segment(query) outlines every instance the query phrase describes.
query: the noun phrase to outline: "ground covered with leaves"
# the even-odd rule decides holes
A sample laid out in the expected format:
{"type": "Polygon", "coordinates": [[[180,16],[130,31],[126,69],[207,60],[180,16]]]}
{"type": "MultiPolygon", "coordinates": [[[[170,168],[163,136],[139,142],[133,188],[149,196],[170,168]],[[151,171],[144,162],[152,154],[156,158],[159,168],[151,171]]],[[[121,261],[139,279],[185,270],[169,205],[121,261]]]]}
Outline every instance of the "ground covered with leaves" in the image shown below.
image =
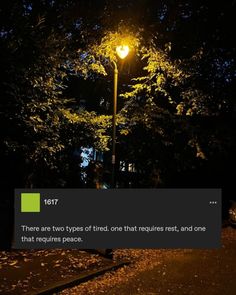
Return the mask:
{"type": "Polygon", "coordinates": [[[102,276],[72,288],[62,291],[60,295],[90,295],[94,294],[99,295],[103,294],[110,295],[164,295],[168,294],[181,295],[188,294],[197,295],[203,294],[212,295],[231,295],[235,294],[236,286],[236,271],[234,265],[236,258],[236,230],[229,227],[222,230],[222,247],[219,249],[179,249],[175,250],[151,249],[123,249],[115,250],[114,255],[114,259],[123,259],[128,260],[132,263],[113,272],[109,272],[102,276]]]}
{"type": "Polygon", "coordinates": [[[167,250],[161,249],[115,249],[114,252],[113,262],[96,253],[77,250],[64,250],[60,249],[48,250],[29,250],[13,251],[9,252],[5,251],[0,252],[0,294],[37,294],[37,291],[59,282],[87,273],[98,271],[113,263],[114,265],[118,262],[123,261],[127,261],[130,263],[113,271],[109,271],[102,275],[72,288],[66,289],[56,294],[65,295],[90,295],[94,294],[98,295],[102,294],[113,295],[138,295],[171,294],[180,295],[187,294],[198,295],[202,294],[215,295],[233,295],[236,287],[235,277],[236,273],[234,262],[236,259],[236,230],[229,227],[222,230],[222,247],[219,249],[171,249],[167,250]]]}
{"type": "Polygon", "coordinates": [[[48,250],[38,250],[6,251],[0,252],[0,294],[26,294],[37,293],[38,290],[49,287],[55,283],[72,278],[76,275],[103,267],[106,262],[104,262],[104,258],[97,254],[87,252],[78,250],[64,250],[60,249],[48,250]]]}

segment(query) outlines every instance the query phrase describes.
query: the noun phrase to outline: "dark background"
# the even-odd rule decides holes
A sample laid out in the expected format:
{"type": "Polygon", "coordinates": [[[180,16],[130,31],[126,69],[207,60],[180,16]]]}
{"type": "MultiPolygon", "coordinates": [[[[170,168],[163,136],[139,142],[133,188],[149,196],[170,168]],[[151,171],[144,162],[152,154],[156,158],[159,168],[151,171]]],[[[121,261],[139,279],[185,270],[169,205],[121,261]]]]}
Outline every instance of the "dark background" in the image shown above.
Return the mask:
{"type": "MultiPolygon", "coordinates": [[[[211,1],[140,1],[81,1],[26,1],[9,1],[1,2],[0,15],[0,46],[1,56],[0,111],[1,141],[0,145],[1,219],[1,235],[4,245],[8,247],[12,234],[11,230],[13,223],[13,188],[62,187],[99,187],[105,182],[109,187],[111,166],[110,162],[111,132],[110,117],[112,113],[113,69],[107,59],[101,59],[107,72],[107,77],[91,69],[91,59],[78,54],[78,50],[92,55],[90,48],[91,44],[99,44],[107,32],[128,28],[130,32],[139,33],[143,46],[164,52],[171,62],[179,62],[182,68],[191,73],[191,77],[183,84],[175,86],[172,80],[167,78],[164,88],[171,96],[175,104],[169,104],[163,95],[155,91],[152,95],[156,110],[149,109],[148,95],[144,92],[128,101],[119,97],[118,112],[122,114],[124,107],[128,110],[126,127],[130,131],[126,134],[122,133],[122,125],[117,126],[117,156],[116,179],[118,187],[143,187],[147,188],[162,187],[218,187],[223,189],[223,216],[226,217],[229,199],[235,199],[234,187],[235,169],[235,51],[233,30],[234,26],[235,1],[224,1],[219,3],[211,1]],[[81,153],[84,147],[91,148],[93,152],[89,166],[83,169],[81,153]],[[174,106],[182,102],[191,115],[186,111],[178,114],[174,106]],[[73,121],[73,113],[81,116],[81,121],[73,121]],[[129,164],[136,169],[129,171],[129,164]],[[121,170],[121,162],[125,168],[121,170]]],[[[119,93],[127,92],[132,78],[144,75],[144,61],[137,55],[132,55],[124,64],[120,64],[119,93]]],[[[156,73],[168,76],[169,68],[157,68],[156,73]]]]}

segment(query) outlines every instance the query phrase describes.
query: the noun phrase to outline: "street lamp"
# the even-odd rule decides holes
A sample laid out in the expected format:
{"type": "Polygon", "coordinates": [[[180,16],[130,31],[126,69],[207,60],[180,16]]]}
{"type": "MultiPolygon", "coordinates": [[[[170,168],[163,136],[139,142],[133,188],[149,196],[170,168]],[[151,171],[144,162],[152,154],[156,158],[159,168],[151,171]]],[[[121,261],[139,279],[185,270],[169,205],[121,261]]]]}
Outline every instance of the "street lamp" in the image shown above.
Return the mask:
{"type": "MultiPolygon", "coordinates": [[[[115,173],[116,155],[116,122],[117,102],[117,95],[118,75],[118,69],[117,65],[115,61],[113,61],[114,67],[114,92],[113,109],[112,128],[112,188],[115,188],[115,173]]],[[[126,45],[121,45],[116,47],[116,52],[118,56],[122,59],[123,59],[128,55],[129,51],[129,47],[126,45]]]]}

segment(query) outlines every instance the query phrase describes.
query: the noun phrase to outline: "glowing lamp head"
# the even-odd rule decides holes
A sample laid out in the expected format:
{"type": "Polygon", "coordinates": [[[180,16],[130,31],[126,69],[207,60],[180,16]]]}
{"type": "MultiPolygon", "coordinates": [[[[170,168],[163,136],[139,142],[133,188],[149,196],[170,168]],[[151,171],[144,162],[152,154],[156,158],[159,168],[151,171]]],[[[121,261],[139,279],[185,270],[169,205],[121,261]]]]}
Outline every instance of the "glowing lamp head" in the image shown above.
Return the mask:
{"type": "Polygon", "coordinates": [[[116,49],[116,51],[118,55],[121,59],[123,59],[128,55],[129,51],[129,46],[125,45],[120,45],[122,46],[117,46],[116,49]]]}

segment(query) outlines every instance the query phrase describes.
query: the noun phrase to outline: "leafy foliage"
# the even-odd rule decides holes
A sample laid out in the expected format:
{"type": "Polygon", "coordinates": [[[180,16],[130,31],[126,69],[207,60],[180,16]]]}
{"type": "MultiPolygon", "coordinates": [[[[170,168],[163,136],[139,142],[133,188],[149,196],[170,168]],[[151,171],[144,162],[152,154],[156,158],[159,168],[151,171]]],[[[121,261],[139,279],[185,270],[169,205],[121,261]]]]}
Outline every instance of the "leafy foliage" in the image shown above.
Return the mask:
{"type": "MultiPolygon", "coordinates": [[[[2,78],[1,83],[0,122],[3,127],[1,150],[3,156],[9,155],[3,166],[7,167],[9,158],[13,163],[8,169],[10,174],[16,157],[24,168],[19,168],[24,176],[21,183],[25,186],[26,178],[35,173],[51,175],[52,170],[57,174],[49,177],[56,179],[59,173],[71,178],[70,170],[73,162],[75,150],[88,146],[104,152],[109,150],[110,142],[112,84],[113,80],[111,68],[113,61],[120,67],[119,88],[121,94],[118,104],[118,138],[120,157],[135,163],[139,170],[147,176],[147,182],[152,178],[157,186],[165,178],[164,174],[171,170],[176,173],[193,169],[227,150],[223,143],[228,141],[232,148],[232,142],[224,137],[224,132],[218,134],[212,127],[205,133],[205,128],[198,122],[206,117],[215,120],[224,115],[233,115],[235,103],[233,99],[235,74],[235,49],[228,34],[232,26],[229,21],[234,5],[234,1],[212,5],[209,1],[199,1],[195,4],[187,0],[182,0],[175,3],[168,1],[129,1],[119,0],[115,3],[108,1],[78,1],[66,0],[61,1],[11,0],[3,4],[0,14],[0,34],[2,78]],[[118,61],[114,48],[121,43],[127,43],[132,50],[125,62],[118,61]],[[85,93],[81,81],[86,81],[93,92],[85,93]],[[73,79],[78,86],[70,86],[73,79]],[[99,80],[100,89],[96,88],[99,80]],[[85,107],[81,107],[85,99],[85,107]]],[[[79,164],[81,159],[76,161],[78,178],[81,173],[79,164]]]]}
{"type": "MultiPolygon", "coordinates": [[[[49,2],[41,6],[36,3],[30,4],[25,8],[23,1],[14,2],[10,17],[15,18],[13,22],[8,24],[4,37],[1,41],[3,55],[1,63],[3,66],[2,70],[4,74],[1,85],[1,89],[4,94],[1,100],[1,124],[7,127],[3,135],[3,155],[16,153],[25,161],[25,165],[36,171],[43,169],[58,169],[60,160],[64,152],[70,152],[72,157],[73,150],[89,145],[102,150],[106,150],[108,139],[106,132],[108,117],[104,116],[97,116],[95,112],[81,112],[77,106],[75,99],[68,99],[64,94],[68,77],[76,71],[74,65],[79,63],[72,48],[73,43],[68,34],[68,25],[61,15],[55,24],[51,24],[50,14],[54,15],[58,7],[49,2]],[[40,16],[40,9],[44,10],[44,14],[40,16]],[[21,10],[28,9],[26,14],[21,10]]],[[[85,75],[81,67],[80,74],[85,75]]],[[[6,13],[7,8],[2,14],[6,13]]]]}

